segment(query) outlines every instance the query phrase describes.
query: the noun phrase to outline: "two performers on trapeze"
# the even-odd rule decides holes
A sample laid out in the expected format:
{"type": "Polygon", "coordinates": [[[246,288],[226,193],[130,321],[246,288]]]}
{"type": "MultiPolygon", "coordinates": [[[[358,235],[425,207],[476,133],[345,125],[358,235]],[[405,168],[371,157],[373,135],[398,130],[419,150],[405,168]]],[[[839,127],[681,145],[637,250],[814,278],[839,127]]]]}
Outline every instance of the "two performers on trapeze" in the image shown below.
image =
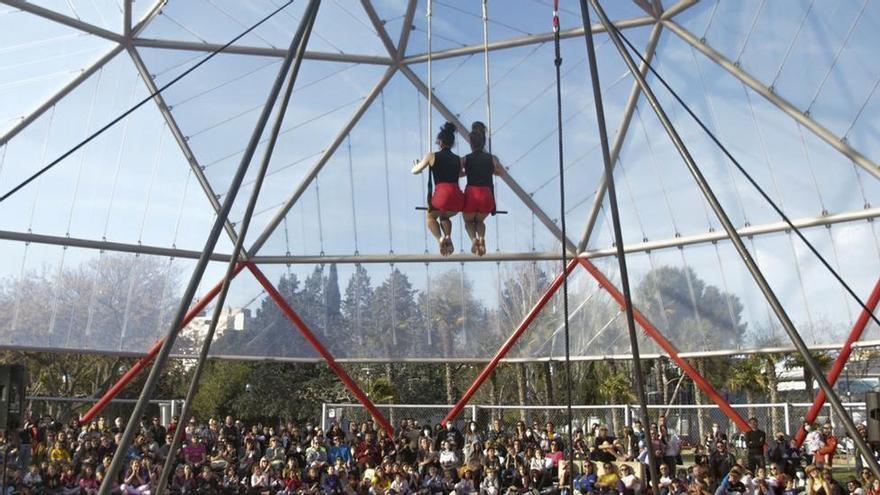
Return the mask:
{"type": "Polygon", "coordinates": [[[451,235],[451,218],[461,211],[467,233],[472,243],[471,252],[482,257],[486,252],[485,234],[486,230],[485,219],[496,212],[494,193],[494,175],[502,175],[505,171],[497,157],[486,151],[487,131],[485,124],[478,121],[472,124],[469,137],[471,153],[461,158],[450,149],[454,146],[456,126],[448,122],[443,125],[436,138],[439,151],[427,153],[424,158],[413,166],[412,173],[417,175],[429,166],[426,222],[429,230],[438,242],[441,255],[446,256],[455,253],[451,235]],[[467,177],[464,193],[459,186],[459,177],[467,177]]]}

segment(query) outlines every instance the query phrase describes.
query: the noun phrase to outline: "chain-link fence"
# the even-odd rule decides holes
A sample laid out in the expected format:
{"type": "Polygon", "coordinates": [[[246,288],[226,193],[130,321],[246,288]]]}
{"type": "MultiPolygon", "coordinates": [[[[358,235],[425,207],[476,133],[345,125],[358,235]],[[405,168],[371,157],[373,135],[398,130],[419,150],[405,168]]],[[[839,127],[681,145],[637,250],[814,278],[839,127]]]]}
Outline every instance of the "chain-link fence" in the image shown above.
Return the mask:
{"type": "MultiPolygon", "coordinates": [[[[93,405],[97,399],[86,397],[82,398],[34,396],[28,396],[25,401],[27,414],[33,418],[40,418],[50,416],[57,421],[65,423],[77,419],[93,405]]],[[[172,416],[178,414],[184,401],[178,400],[151,400],[143,415],[159,417],[163,424],[168,424],[172,416]]],[[[105,417],[111,424],[114,418],[121,417],[127,420],[133,411],[136,399],[113,399],[101,412],[101,416],[105,417]]]]}
{"type": "MultiPolygon", "coordinates": [[[[666,424],[676,431],[686,445],[701,444],[715,423],[733,442],[741,442],[736,425],[715,405],[648,405],[648,422],[657,422],[661,415],[665,416],[666,424]]],[[[567,405],[546,406],[488,405],[481,404],[467,406],[456,420],[456,427],[463,428],[465,422],[475,421],[481,431],[487,431],[494,419],[498,419],[509,428],[518,421],[524,421],[526,425],[543,431],[547,423],[552,423],[557,431],[565,433],[567,422],[567,405]]],[[[759,404],[731,404],[732,408],[744,418],[757,418],[760,427],[770,435],[779,432],[790,435],[797,431],[811,405],[807,403],[763,403],[759,404]]],[[[574,428],[589,428],[594,424],[603,424],[618,435],[625,425],[629,425],[640,418],[640,408],[636,405],[572,405],[572,424],[574,428]]],[[[395,425],[403,418],[413,418],[420,425],[436,425],[452,409],[451,405],[397,405],[377,405],[380,411],[395,425]]],[[[352,421],[359,422],[369,419],[369,413],[359,404],[323,404],[322,426],[326,429],[334,421],[345,427],[352,421]]],[[[844,438],[845,432],[839,420],[825,404],[816,420],[819,424],[830,421],[838,438],[844,438]]],[[[860,402],[843,404],[856,423],[865,421],[865,404],[860,402]]]]}

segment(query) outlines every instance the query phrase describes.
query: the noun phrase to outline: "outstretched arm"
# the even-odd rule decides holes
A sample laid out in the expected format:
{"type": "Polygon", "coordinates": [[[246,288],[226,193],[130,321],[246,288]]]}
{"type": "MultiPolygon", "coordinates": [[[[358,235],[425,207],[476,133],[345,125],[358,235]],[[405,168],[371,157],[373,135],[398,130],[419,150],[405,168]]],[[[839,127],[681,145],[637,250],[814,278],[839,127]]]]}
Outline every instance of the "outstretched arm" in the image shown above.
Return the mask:
{"type": "Polygon", "coordinates": [[[497,157],[498,156],[492,155],[493,160],[494,168],[493,174],[499,176],[504,175],[505,171],[504,167],[503,166],[497,157]]]}
{"type": "Polygon", "coordinates": [[[434,157],[433,152],[428,152],[423,159],[415,164],[412,169],[412,174],[418,174],[422,172],[426,167],[432,165],[434,157]]]}

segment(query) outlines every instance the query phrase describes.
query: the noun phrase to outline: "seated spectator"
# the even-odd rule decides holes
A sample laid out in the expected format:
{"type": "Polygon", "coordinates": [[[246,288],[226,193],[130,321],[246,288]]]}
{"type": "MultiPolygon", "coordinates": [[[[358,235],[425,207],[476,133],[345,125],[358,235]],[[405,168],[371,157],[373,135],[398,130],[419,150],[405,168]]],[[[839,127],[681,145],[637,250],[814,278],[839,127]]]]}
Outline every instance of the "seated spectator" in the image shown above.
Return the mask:
{"type": "Polygon", "coordinates": [[[78,483],[80,491],[83,495],[96,495],[99,487],[95,474],[93,466],[87,464],[83,466],[83,471],[79,478],[78,483]]]}
{"type": "Polygon", "coordinates": [[[405,494],[410,493],[410,483],[409,481],[403,472],[396,472],[394,478],[395,479],[391,482],[390,489],[390,494],[392,492],[396,494],[405,494]]]}
{"type": "Polygon", "coordinates": [[[636,475],[633,469],[630,465],[624,464],[619,468],[620,477],[618,490],[621,495],[640,495],[642,492],[642,484],[640,479],[636,475]]]}
{"type": "Polygon", "coordinates": [[[264,472],[262,467],[258,464],[253,466],[251,475],[249,481],[249,492],[262,495],[269,495],[270,491],[270,481],[268,475],[264,472]]]}
{"type": "Polygon", "coordinates": [[[325,474],[321,483],[321,493],[323,494],[338,495],[342,493],[342,483],[339,476],[334,467],[331,465],[325,468],[325,474]]]}
{"type": "Polygon", "coordinates": [[[479,491],[480,495],[498,495],[500,492],[500,481],[498,477],[498,471],[494,469],[489,469],[480,484],[480,489],[479,491]]]}
{"type": "Polygon", "coordinates": [[[439,462],[442,469],[445,470],[451,469],[456,471],[462,464],[462,460],[456,448],[456,444],[451,440],[446,440],[441,443],[441,449],[439,453],[439,462]]]}
{"type": "Polygon", "coordinates": [[[277,471],[281,469],[284,465],[286,460],[286,453],[280,442],[278,437],[272,437],[269,441],[269,443],[263,458],[267,459],[272,468],[277,471]]]}
{"type": "Polygon", "coordinates": [[[428,493],[441,493],[443,490],[443,478],[439,473],[438,466],[430,465],[426,474],[422,479],[421,488],[428,493]]]}
{"type": "Polygon", "coordinates": [[[343,442],[343,438],[337,435],[332,438],[332,445],[327,452],[327,462],[331,464],[336,464],[339,458],[346,466],[350,465],[352,460],[351,453],[351,448],[343,442]]]}
{"type": "Polygon", "coordinates": [[[456,495],[469,495],[477,493],[476,488],[474,485],[474,472],[469,469],[466,469],[459,481],[455,484],[454,489],[456,495]]]}
{"type": "Polygon", "coordinates": [[[584,472],[578,476],[575,477],[574,484],[574,488],[584,494],[591,494],[599,492],[596,486],[599,477],[596,474],[596,465],[592,462],[588,461],[583,464],[584,472]]]}
{"type": "Polygon", "coordinates": [[[611,494],[617,492],[618,488],[617,484],[619,480],[619,476],[614,464],[607,462],[603,464],[604,473],[598,478],[595,485],[598,489],[599,493],[604,494],[611,494]]]}

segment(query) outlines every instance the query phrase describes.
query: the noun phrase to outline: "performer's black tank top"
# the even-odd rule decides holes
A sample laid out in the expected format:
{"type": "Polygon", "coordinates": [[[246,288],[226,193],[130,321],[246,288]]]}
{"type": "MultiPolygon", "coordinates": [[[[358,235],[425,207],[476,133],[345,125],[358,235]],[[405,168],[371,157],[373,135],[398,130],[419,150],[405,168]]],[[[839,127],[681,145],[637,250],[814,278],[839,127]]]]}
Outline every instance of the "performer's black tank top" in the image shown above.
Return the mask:
{"type": "Polygon", "coordinates": [[[439,151],[434,153],[434,162],[431,167],[431,171],[435,183],[458,183],[460,168],[460,157],[447,148],[444,148],[439,151]]]}
{"type": "Polygon", "coordinates": [[[491,155],[483,151],[479,151],[467,155],[465,161],[465,170],[467,178],[467,185],[476,186],[491,187],[493,184],[492,178],[494,169],[494,162],[491,155]]]}

